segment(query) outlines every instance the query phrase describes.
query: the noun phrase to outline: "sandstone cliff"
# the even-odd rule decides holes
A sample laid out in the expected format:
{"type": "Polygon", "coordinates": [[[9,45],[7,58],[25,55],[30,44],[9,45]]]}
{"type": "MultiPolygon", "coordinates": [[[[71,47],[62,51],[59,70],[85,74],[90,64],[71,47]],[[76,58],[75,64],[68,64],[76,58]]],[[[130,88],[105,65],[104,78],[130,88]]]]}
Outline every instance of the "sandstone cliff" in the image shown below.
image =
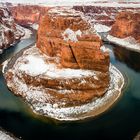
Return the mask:
{"type": "Polygon", "coordinates": [[[22,37],[20,36],[24,36],[24,34],[23,30],[21,30],[21,29],[15,22],[7,8],[4,8],[0,7],[0,50],[2,53],[3,49],[9,48],[7,47],[11,47],[9,46],[14,43],[22,37]]]}
{"type": "Polygon", "coordinates": [[[76,10],[81,11],[87,16],[91,18],[93,24],[97,23],[109,26],[112,26],[115,22],[115,18],[118,13],[124,11],[130,11],[139,12],[140,10],[140,8],[136,7],[137,8],[129,6],[123,7],[123,4],[121,7],[117,7],[117,4],[116,7],[114,6],[111,7],[110,3],[108,3],[108,6],[91,6],[93,5],[89,6],[74,6],[73,8],[76,10]]]}
{"type": "Polygon", "coordinates": [[[137,40],[137,42],[139,42],[140,44],[140,30],[139,32],[140,26],[140,13],[130,12],[121,12],[117,15],[115,23],[112,27],[111,32],[110,30],[110,35],[115,36],[113,37],[123,38],[130,37],[130,36],[137,40]]]}
{"type": "Polygon", "coordinates": [[[102,43],[101,39],[95,34],[93,27],[82,17],[82,13],[78,12],[76,12],[73,10],[65,11],[65,9],[62,10],[58,9],[57,10],[51,9],[46,16],[44,16],[40,22],[40,26],[38,32],[37,47],[44,53],[50,56],[60,56],[61,60],[61,64],[63,67],[72,68],[92,69],[95,70],[103,71],[107,72],[108,71],[109,63],[109,55],[106,53],[102,53],[100,50],[102,43]]]}
{"type": "Polygon", "coordinates": [[[31,24],[37,23],[38,25],[41,16],[42,16],[47,13],[47,12],[49,8],[47,7],[40,6],[34,5],[25,5],[19,4],[15,6],[9,6],[10,12],[11,10],[12,15],[18,24],[25,26],[27,26],[31,24]]]}
{"type": "MultiPolygon", "coordinates": [[[[104,94],[108,86],[109,82],[109,53],[103,53],[100,49],[102,42],[100,38],[95,34],[94,30],[84,17],[82,13],[71,9],[57,8],[49,10],[48,14],[45,15],[40,22],[40,26],[38,31],[37,46],[41,52],[52,58],[57,57],[59,58],[59,63],[55,62],[57,66],[61,69],[69,68],[72,69],[85,69],[97,71],[96,76],[92,77],[84,76],[82,78],[74,78],[72,77],[67,79],[63,78],[57,78],[50,80],[45,78],[39,80],[36,84],[42,83],[46,87],[51,88],[51,95],[57,96],[58,91],[54,91],[54,89],[73,90],[71,91],[66,91],[70,93],[68,98],[66,94],[62,96],[58,95],[58,100],[65,98],[67,104],[71,104],[82,103],[90,101],[94,96],[100,96],[104,94]],[[78,92],[78,96],[74,93],[78,92]],[[84,81],[82,85],[81,81],[84,81]],[[69,102],[69,97],[71,99],[69,102]]],[[[35,81],[32,79],[30,79],[28,75],[24,77],[31,85],[31,81],[35,81]]]]}

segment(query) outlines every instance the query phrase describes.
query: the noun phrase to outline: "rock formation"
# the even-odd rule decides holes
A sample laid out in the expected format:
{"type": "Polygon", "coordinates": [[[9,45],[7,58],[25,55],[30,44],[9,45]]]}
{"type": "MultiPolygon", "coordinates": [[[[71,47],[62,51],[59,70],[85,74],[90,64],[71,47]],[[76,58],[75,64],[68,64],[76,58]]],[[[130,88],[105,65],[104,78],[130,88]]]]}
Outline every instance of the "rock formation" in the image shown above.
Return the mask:
{"type": "Polygon", "coordinates": [[[10,45],[14,43],[22,37],[20,36],[24,36],[24,34],[23,30],[20,29],[20,28],[15,22],[7,8],[4,8],[0,7],[0,52],[4,51],[2,50],[7,48],[11,46],[10,45]]]}
{"type": "Polygon", "coordinates": [[[19,5],[9,6],[10,12],[11,10],[12,15],[18,24],[25,26],[28,26],[32,24],[38,24],[41,16],[42,16],[47,13],[48,9],[49,9],[48,7],[33,5],[27,5],[17,4],[19,5]]]}
{"type": "Polygon", "coordinates": [[[137,40],[137,42],[139,42],[140,44],[140,31],[138,30],[140,27],[140,13],[130,12],[121,12],[117,15],[115,23],[112,27],[111,32],[110,30],[110,35],[115,36],[113,37],[123,38],[130,37],[130,36],[137,40]]]}
{"type": "Polygon", "coordinates": [[[108,36],[107,35],[107,40],[114,44],[121,46],[133,51],[140,52],[140,33],[138,29],[140,28],[140,14],[137,12],[127,11],[123,11],[125,12],[121,12],[116,16],[116,20],[112,27],[108,36]]]}
{"type": "Polygon", "coordinates": [[[95,6],[75,6],[73,7],[74,9],[82,12],[87,16],[91,18],[93,24],[101,24],[109,26],[112,26],[115,22],[115,18],[118,13],[124,11],[130,11],[139,12],[140,10],[140,8],[138,7],[134,8],[136,7],[127,6],[129,7],[125,6],[127,7],[123,7],[123,4],[122,7],[112,6],[112,8],[109,2],[108,5],[109,6],[102,6],[104,5],[100,6],[99,5],[95,6]]]}
{"type": "Polygon", "coordinates": [[[57,10],[55,10],[54,9],[49,11],[47,15],[43,18],[42,19],[40,23],[40,27],[38,31],[38,36],[37,47],[44,53],[50,56],[60,56],[61,60],[61,65],[64,67],[71,68],[75,68],[88,69],[101,71],[108,72],[109,62],[109,57],[108,53],[102,53],[100,50],[102,43],[101,39],[95,34],[94,30],[86,20],[82,17],[80,12],[77,12],[77,13],[73,10],[67,12],[62,10],[61,8],[60,12],[57,8],[57,10]]]}
{"type": "MultiPolygon", "coordinates": [[[[83,104],[91,101],[94,97],[98,96],[102,96],[106,91],[108,87],[109,83],[109,54],[100,50],[102,43],[100,38],[95,34],[94,29],[90,25],[84,18],[80,12],[76,12],[70,9],[68,10],[62,8],[60,9],[54,9],[50,10],[46,16],[42,18],[40,23],[40,27],[38,31],[37,46],[42,53],[46,54],[49,58],[45,63],[54,63],[53,68],[57,70],[52,70],[52,73],[56,71],[63,71],[64,68],[64,75],[57,76],[52,79],[49,75],[45,76],[37,77],[30,76],[29,73],[23,73],[18,76],[23,78],[26,84],[35,86],[35,87],[39,85],[47,88],[46,92],[54,98],[50,102],[56,103],[59,101],[64,101],[66,106],[73,105],[83,104]],[[85,75],[82,69],[90,71],[85,75]],[[71,73],[70,68],[73,72],[77,72],[78,74],[71,73]],[[68,73],[72,74],[66,78],[68,73]],[[65,91],[68,94],[61,94],[65,91]],[[95,72],[91,74],[90,70],[95,72]],[[81,73],[83,76],[78,75],[81,73]],[[78,76],[73,76],[73,74],[76,75],[78,76]]],[[[52,69],[51,65],[49,71],[52,69]]]]}
{"type": "Polygon", "coordinates": [[[7,85],[17,96],[21,96],[23,98],[27,101],[34,111],[42,115],[48,116],[56,119],[63,120],[73,120],[82,119],[93,115],[93,116],[98,114],[104,110],[112,104],[109,97],[112,96],[112,99],[116,98],[120,92],[120,87],[122,88],[123,84],[120,80],[122,76],[114,67],[110,67],[111,77],[109,71],[109,53],[101,51],[101,47],[102,43],[101,40],[95,32],[93,28],[85,18],[81,12],[77,12],[71,9],[61,7],[52,9],[44,16],[40,22],[40,26],[38,32],[37,43],[37,47],[31,47],[19,53],[10,60],[4,64],[3,69],[7,83],[7,85]],[[102,105],[103,109],[99,109],[102,105]]]}
{"type": "MultiPolygon", "coordinates": [[[[24,75],[24,80],[30,84],[35,84],[34,86],[39,84],[48,88],[49,88],[48,93],[55,97],[54,103],[61,100],[65,100],[65,105],[70,105],[74,104],[75,105],[91,101],[95,96],[102,96],[108,88],[109,80],[109,72],[108,74],[109,66],[109,57],[108,53],[101,52],[100,48],[102,44],[100,39],[94,32],[94,30],[87,21],[83,18],[81,13],[71,9],[67,10],[64,8],[59,9],[55,9],[49,10],[48,14],[41,19],[40,23],[40,27],[38,31],[37,47],[39,48],[41,52],[52,58],[52,60],[55,64],[60,70],[64,68],[77,69],[86,69],[90,70],[99,71],[93,77],[89,76],[82,76],[81,78],[72,76],[66,79],[63,76],[58,78],[52,79],[45,77],[39,78],[36,81],[33,77],[29,77],[28,75],[24,75]],[[53,60],[54,57],[58,57],[60,61],[59,63],[53,60]],[[62,89],[66,91],[67,94],[62,94],[62,89]],[[31,82],[35,80],[36,82],[33,83],[31,82]],[[78,93],[78,95],[75,94],[78,93]]],[[[50,60],[47,61],[50,63],[50,60]]]]}

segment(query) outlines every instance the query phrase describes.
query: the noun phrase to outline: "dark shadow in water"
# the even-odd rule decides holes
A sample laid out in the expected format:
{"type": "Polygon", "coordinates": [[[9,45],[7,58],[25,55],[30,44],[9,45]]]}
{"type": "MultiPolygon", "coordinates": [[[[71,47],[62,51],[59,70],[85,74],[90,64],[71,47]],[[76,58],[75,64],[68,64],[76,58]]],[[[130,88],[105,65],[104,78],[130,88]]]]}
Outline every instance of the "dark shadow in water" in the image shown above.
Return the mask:
{"type": "Polygon", "coordinates": [[[123,47],[118,46],[116,45],[112,45],[114,46],[113,48],[114,54],[117,60],[124,63],[129,67],[136,71],[136,72],[140,72],[140,53],[132,51],[129,50],[123,47]]]}
{"type": "Polygon", "coordinates": [[[112,119],[111,114],[97,119],[86,122],[80,123],[71,123],[56,125],[52,125],[48,123],[43,123],[40,121],[25,114],[17,112],[2,110],[0,110],[0,126],[7,131],[13,133],[16,137],[20,138],[20,137],[24,140],[51,140],[55,139],[68,140],[79,140],[83,139],[88,140],[92,140],[92,138],[95,140],[101,140],[105,139],[110,140],[116,140],[120,139],[131,140],[134,136],[132,136],[132,130],[134,131],[135,127],[138,127],[139,124],[135,123],[139,120],[137,120],[131,121],[133,120],[129,118],[132,116],[128,116],[129,120],[131,120],[130,123],[134,122],[134,125],[129,126],[128,122],[121,119],[121,115],[120,118],[118,115],[118,119],[115,123],[112,119]],[[129,128],[129,131],[123,128],[127,128],[126,127],[127,124],[129,128]],[[117,127],[115,127],[116,125],[117,123],[117,127]],[[122,128],[122,124],[124,125],[122,128]]]}

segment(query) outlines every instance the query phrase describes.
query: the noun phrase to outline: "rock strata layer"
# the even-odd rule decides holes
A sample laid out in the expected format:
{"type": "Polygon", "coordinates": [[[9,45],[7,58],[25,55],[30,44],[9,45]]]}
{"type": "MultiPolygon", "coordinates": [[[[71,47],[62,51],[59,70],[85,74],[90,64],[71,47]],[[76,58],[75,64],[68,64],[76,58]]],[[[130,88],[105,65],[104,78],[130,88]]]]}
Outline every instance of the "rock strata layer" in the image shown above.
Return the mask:
{"type": "Polygon", "coordinates": [[[95,33],[93,28],[84,18],[81,12],[77,12],[74,10],[70,9],[66,11],[66,9],[51,9],[53,10],[49,10],[48,14],[41,20],[40,25],[38,32],[38,37],[37,46],[41,51],[47,55],[52,56],[50,57],[59,56],[61,59],[61,65],[62,67],[71,68],[75,68],[88,69],[100,71],[108,72],[109,66],[109,57],[108,53],[103,53],[100,49],[102,42],[100,38],[95,33]]]}
{"type": "Polygon", "coordinates": [[[110,65],[110,81],[106,93],[103,87],[100,88],[101,84],[103,84],[104,79],[98,79],[96,78],[104,74],[103,73],[91,70],[72,69],[66,68],[62,69],[58,67],[59,62],[56,58],[58,64],[54,64],[51,57],[46,57],[46,55],[42,55],[36,47],[32,47],[20,52],[16,55],[10,60],[4,63],[3,71],[5,74],[5,78],[7,82],[7,85],[11,91],[13,91],[15,95],[20,96],[27,102],[34,112],[41,115],[50,117],[58,120],[62,120],[73,121],[87,118],[96,116],[106,110],[117,100],[120,95],[122,88],[124,84],[124,80],[122,74],[114,67],[110,65]],[[68,86],[71,84],[74,89],[72,89],[68,86]],[[98,81],[98,85],[93,83],[98,81]],[[60,86],[57,86],[59,82],[60,86]]]}
{"type": "Polygon", "coordinates": [[[12,15],[18,24],[25,26],[28,26],[34,24],[38,24],[41,17],[45,14],[46,14],[49,8],[44,6],[32,5],[27,5],[20,4],[16,5],[8,6],[12,14],[12,15]]]}

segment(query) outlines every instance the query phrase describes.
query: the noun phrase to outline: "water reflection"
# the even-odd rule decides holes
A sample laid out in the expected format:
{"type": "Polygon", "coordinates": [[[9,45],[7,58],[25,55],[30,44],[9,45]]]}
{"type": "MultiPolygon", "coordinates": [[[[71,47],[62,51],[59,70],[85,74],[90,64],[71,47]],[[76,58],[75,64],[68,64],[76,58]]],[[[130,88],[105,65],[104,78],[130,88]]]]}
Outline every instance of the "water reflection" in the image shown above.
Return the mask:
{"type": "Polygon", "coordinates": [[[136,71],[136,72],[140,72],[140,53],[139,53],[132,51],[129,50],[123,47],[117,46],[115,45],[113,48],[114,54],[117,60],[124,63],[129,67],[136,71]]]}

